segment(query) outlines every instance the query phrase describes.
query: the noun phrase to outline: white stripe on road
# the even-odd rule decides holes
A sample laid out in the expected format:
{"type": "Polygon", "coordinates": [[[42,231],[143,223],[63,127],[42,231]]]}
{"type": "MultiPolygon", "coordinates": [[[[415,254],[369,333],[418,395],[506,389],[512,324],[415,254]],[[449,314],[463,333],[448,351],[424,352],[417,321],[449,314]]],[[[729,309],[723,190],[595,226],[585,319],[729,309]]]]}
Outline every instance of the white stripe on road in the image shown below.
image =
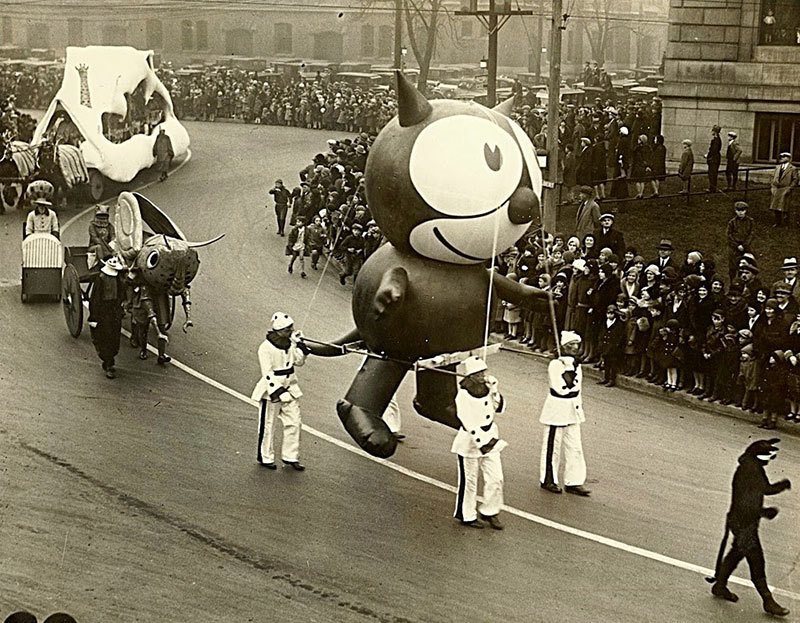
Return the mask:
{"type": "MultiPolygon", "coordinates": [[[[503,505],[502,510],[512,515],[549,528],[638,556],[678,568],[707,576],[713,575],[714,570],[674,558],[554,521],[508,505],[503,505]]],[[[458,491],[456,487],[398,464],[374,457],[357,447],[302,423],[303,431],[347,451],[421,482],[454,494],[458,491]]],[[[173,358],[171,364],[197,379],[253,407],[258,407],[258,402],[173,358]]],[[[780,588],[770,587],[775,594],[794,600],[800,600],[800,594],[780,588]]],[[[752,582],[732,575],[729,582],[753,588],[752,582]]],[[[62,228],[63,233],[73,222],[94,208],[90,207],[68,221],[62,228]]],[[[154,346],[148,344],[148,350],[154,354],[158,352],[154,346]]],[[[191,151],[185,160],[178,165],[175,170],[179,169],[191,156],[191,151]]],[[[122,330],[125,336],[130,337],[128,330],[122,330]]],[[[143,189],[156,182],[152,182],[140,188],[143,189]]]]}
{"type": "MultiPolygon", "coordinates": [[[[713,576],[714,570],[677,559],[557,522],[511,506],[505,505],[501,508],[508,513],[537,524],[635,555],[706,576],[713,576]]],[[[347,451],[421,482],[431,485],[451,493],[457,493],[456,487],[397,464],[376,458],[357,447],[302,423],[303,431],[347,451]]],[[[258,402],[188,366],[172,358],[171,364],[203,382],[255,408],[259,406],[258,402]]],[[[800,600],[800,594],[783,589],[772,587],[774,594],[796,600],[800,600]]],[[[732,576],[730,582],[736,584],[753,587],[752,581],[732,576]]],[[[158,349],[148,344],[148,350],[156,354],[158,349]]],[[[129,338],[129,332],[123,331],[129,338]]]]}

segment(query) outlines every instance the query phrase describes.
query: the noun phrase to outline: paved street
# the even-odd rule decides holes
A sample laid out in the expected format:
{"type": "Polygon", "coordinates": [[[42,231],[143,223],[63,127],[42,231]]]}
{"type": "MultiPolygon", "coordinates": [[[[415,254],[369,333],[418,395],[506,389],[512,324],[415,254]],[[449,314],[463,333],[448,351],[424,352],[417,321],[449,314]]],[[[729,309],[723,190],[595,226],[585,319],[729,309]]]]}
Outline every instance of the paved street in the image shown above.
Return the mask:
{"type": "MultiPolygon", "coordinates": [[[[234,394],[249,395],[259,373],[255,351],[275,310],[288,311],[309,338],[333,339],[351,328],[349,291],[332,274],[310,271],[307,281],[286,273],[285,239],[277,236],[267,189],[279,177],[293,187],[299,170],[326,147],[327,133],[276,127],[188,123],[194,157],[167,181],[143,192],[170,214],[192,241],[227,233],[222,242],[200,250],[201,270],[192,287],[194,327],[183,335],[180,309],[171,335],[170,354],[197,374],[140,360],[124,343],[116,381],[105,379],[86,331],[77,341],[69,337],[59,305],[20,305],[14,267],[3,266],[0,293],[0,325],[6,328],[0,347],[0,539],[4,554],[0,577],[0,615],[24,606],[38,613],[66,610],[82,621],[395,621],[399,622],[570,621],[625,622],[751,621],[763,616],[753,587],[733,586],[742,599],[735,605],[713,599],[699,569],[714,566],[737,456],[761,431],[742,421],[712,415],[622,390],[586,385],[584,403],[589,418],[582,431],[593,497],[555,496],[538,489],[539,414],[547,389],[544,364],[506,351],[488,360],[510,405],[497,422],[510,447],[504,452],[506,531],[462,529],[452,518],[457,463],[449,450],[454,432],[416,416],[412,409],[413,381],[407,378],[399,395],[407,438],[388,465],[355,452],[334,411],[360,363],[360,358],[312,359],[299,372],[302,389],[304,473],[260,470],[255,463],[257,411],[234,394]],[[203,375],[229,389],[228,393],[202,379],[203,375]]],[[[778,461],[768,469],[773,481],[788,476],[797,486],[773,500],[781,514],[762,526],[768,577],[781,603],[798,612],[800,440],[785,435],[778,461]]],[[[7,214],[0,245],[17,245],[22,214],[7,214]]],[[[62,237],[66,244],[85,244],[88,214],[72,223],[62,237]]]]}

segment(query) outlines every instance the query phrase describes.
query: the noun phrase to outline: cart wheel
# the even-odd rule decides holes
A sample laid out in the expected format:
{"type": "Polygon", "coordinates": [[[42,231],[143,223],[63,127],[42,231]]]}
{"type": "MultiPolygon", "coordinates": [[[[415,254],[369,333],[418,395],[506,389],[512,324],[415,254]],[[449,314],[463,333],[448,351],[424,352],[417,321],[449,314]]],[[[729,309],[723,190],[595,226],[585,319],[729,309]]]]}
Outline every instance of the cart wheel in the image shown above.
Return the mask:
{"type": "Polygon", "coordinates": [[[173,323],[174,319],[176,304],[176,296],[171,296],[170,300],[169,319],[166,325],[167,332],[170,329],[173,323]]]}
{"type": "Polygon", "coordinates": [[[89,193],[92,199],[96,202],[101,200],[103,196],[105,188],[105,179],[102,173],[93,168],[89,172],[89,193]]]}
{"type": "Polygon", "coordinates": [[[66,323],[70,334],[75,338],[79,337],[83,326],[83,304],[79,278],[77,271],[73,265],[67,264],[64,269],[62,279],[62,292],[61,297],[66,323]]]}

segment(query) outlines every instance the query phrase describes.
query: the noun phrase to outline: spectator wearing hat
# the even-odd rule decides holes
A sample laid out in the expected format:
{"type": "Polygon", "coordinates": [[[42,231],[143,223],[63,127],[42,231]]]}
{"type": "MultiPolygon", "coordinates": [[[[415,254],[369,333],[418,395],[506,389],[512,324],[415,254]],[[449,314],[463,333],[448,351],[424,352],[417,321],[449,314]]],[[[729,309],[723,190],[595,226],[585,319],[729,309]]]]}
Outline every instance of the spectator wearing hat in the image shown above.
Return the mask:
{"type": "MultiPolygon", "coordinates": [[[[591,139],[587,137],[581,137],[578,145],[579,151],[576,157],[576,183],[581,186],[587,186],[591,188],[593,177],[591,139]]],[[[594,196],[593,188],[590,196],[594,196]]]]}
{"type": "Polygon", "coordinates": [[[742,286],[746,296],[750,297],[755,295],[758,290],[762,289],[762,285],[758,276],[759,270],[753,257],[746,254],[739,260],[738,275],[738,279],[742,286]]]}
{"type": "Polygon", "coordinates": [[[341,245],[343,252],[343,271],[340,275],[339,279],[341,284],[345,286],[347,277],[352,275],[355,280],[363,263],[364,241],[363,234],[363,227],[359,222],[354,222],[352,226],[351,233],[342,240],[341,245]]]}
{"type": "Polygon", "coordinates": [[[727,183],[726,190],[735,190],[738,182],[738,172],[742,149],[738,141],[738,134],[734,131],[728,131],[728,143],[726,149],[726,181],[727,183]]]}
{"type": "Polygon", "coordinates": [[[797,300],[798,288],[798,263],[796,257],[786,257],[783,261],[781,268],[784,276],[783,281],[790,287],[792,296],[797,300]]]}
{"type": "Polygon", "coordinates": [[[778,301],[777,311],[781,319],[787,326],[793,322],[796,315],[800,309],[797,301],[791,294],[791,288],[783,281],[776,281],[772,287],[772,297],[778,301]]]}
{"type": "Polygon", "coordinates": [[[10,614],[5,618],[3,623],[37,623],[37,617],[31,613],[27,611],[17,611],[10,614]]]}
{"type": "Polygon", "coordinates": [[[109,218],[109,207],[101,204],[96,207],[95,215],[88,227],[89,243],[87,251],[87,264],[89,268],[93,267],[98,259],[104,260],[112,256],[115,252],[111,242],[115,240],[115,229],[109,218]]]}
{"type": "Polygon", "coordinates": [[[575,154],[573,145],[568,142],[565,146],[565,152],[563,165],[562,182],[562,187],[564,194],[562,197],[562,204],[567,203],[574,203],[576,199],[575,194],[575,188],[577,184],[577,160],[575,154]]]}
{"type": "Polygon", "coordinates": [[[791,163],[791,153],[787,152],[782,152],[779,156],[778,163],[773,174],[771,182],[771,193],[770,210],[773,212],[775,221],[773,227],[788,226],[790,217],[788,200],[793,188],[797,188],[798,182],[798,171],[795,166],[791,163]]]}
{"type": "Polygon", "coordinates": [[[742,393],[741,408],[754,413],[760,410],[759,403],[758,389],[760,381],[760,371],[758,366],[758,362],[754,355],[754,349],[752,343],[748,343],[741,348],[738,378],[738,384],[739,388],[742,393]]]}
{"type": "Polygon", "coordinates": [[[734,217],[729,220],[726,230],[726,236],[728,247],[729,278],[733,280],[738,270],[738,264],[740,259],[744,253],[750,253],[754,234],[754,220],[746,214],[749,207],[747,203],[743,201],[737,201],[734,205],[734,217]]]}
{"type": "Polygon", "coordinates": [[[625,253],[625,243],[623,233],[614,228],[615,217],[613,213],[608,212],[601,214],[599,226],[594,231],[596,243],[600,248],[607,248],[611,249],[612,253],[620,257],[625,253]]]}
{"type": "Polygon", "coordinates": [[[657,376],[658,380],[665,379],[662,386],[665,392],[674,392],[678,387],[679,376],[678,371],[683,359],[683,354],[680,342],[680,325],[678,320],[671,318],[661,327],[655,335],[651,345],[652,359],[658,369],[657,376]]]}
{"type": "Polygon", "coordinates": [[[644,187],[646,182],[652,180],[652,151],[646,134],[640,134],[632,153],[632,163],[630,175],[630,179],[636,184],[636,198],[641,200],[644,196],[644,187]]]}
{"type": "Polygon", "coordinates": [[[483,359],[472,355],[457,365],[456,372],[461,378],[455,399],[456,415],[461,425],[452,443],[451,450],[458,458],[458,488],[454,516],[463,525],[475,528],[483,528],[478,518],[487,522],[494,530],[502,530],[503,526],[498,517],[503,501],[503,478],[501,452],[508,444],[499,437],[499,430],[494,418],[496,414],[505,412],[505,402],[498,389],[498,380],[487,374],[488,367],[483,359]],[[483,477],[483,501],[478,508],[477,497],[479,472],[483,477]]]}
{"type": "Polygon", "coordinates": [[[789,371],[785,353],[781,347],[766,353],[759,389],[760,399],[764,414],[759,428],[773,430],[777,429],[777,421],[779,417],[787,415],[788,411],[787,398],[787,376],[789,371]]]}
{"type": "Polygon", "coordinates": [[[685,194],[689,193],[694,164],[694,157],[692,147],[692,141],[688,139],[684,139],[682,142],[682,151],[678,174],[681,180],[682,186],[681,193],[685,194]]]}
{"type": "Polygon", "coordinates": [[[307,254],[307,229],[304,216],[298,216],[294,225],[289,233],[286,251],[290,258],[287,270],[288,274],[292,274],[295,261],[299,258],[301,273],[301,278],[305,279],[307,275],[305,271],[305,258],[307,254]]]}
{"type": "Polygon", "coordinates": [[[677,268],[676,263],[672,255],[674,248],[670,239],[661,239],[656,248],[657,250],[658,257],[650,263],[654,265],[663,273],[664,269],[669,266],[677,268]]]}
{"type": "Polygon", "coordinates": [[[594,191],[591,186],[584,185],[579,188],[580,200],[576,215],[576,235],[582,238],[588,234],[593,234],[600,225],[600,219],[601,213],[598,205],[594,198],[594,191]]]}
{"type": "Polygon", "coordinates": [[[708,192],[713,193],[717,191],[718,179],[718,173],[721,162],[721,150],[722,144],[720,136],[721,127],[715,124],[711,130],[711,141],[707,152],[705,156],[708,169],[707,172],[709,184],[708,192]]]}
{"type": "Polygon", "coordinates": [[[104,261],[101,260],[102,266],[99,272],[94,278],[89,299],[89,323],[93,345],[102,363],[102,367],[107,377],[112,379],[116,377],[115,358],[119,351],[122,321],[124,314],[123,306],[126,296],[125,286],[120,278],[120,274],[126,267],[119,257],[113,256],[104,261]]]}
{"type": "Polygon", "coordinates": [[[310,350],[303,341],[302,333],[295,331],[292,317],[282,312],[276,312],[272,317],[270,330],[257,350],[262,375],[250,397],[259,402],[259,416],[257,462],[271,471],[276,469],[273,441],[273,429],[276,415],[283,425],[283,437],[281,455],[283,463],[297,471],[302,471],[306,468],[299,462],[301,419],[299,399],[302,395],[294,368],[303,365],[310,350]]]}
{"type": "Polygon", "coordinates": [[[598,344],[603,363],[603,379],[597,383],[609,387],[615,387],[617,376],[624,361],[624,350],[626,334],[624,322],[620,318],[616,305],[611,304],[606,307],[605,318],[601,324],[598,344]]]}
{"type": "MultiPolygon", "coordinates": [[[[800,423],[800,353],[795,345],[792,350],[786,350],[784,353],[786,357],[787,365],[787,392],[788,412],[785,417],[788,422],[800,423]]],[[[794,331],[790,328],[790,337],[789,344],[797,344],[800,336],[800,321],[795,320],[792,325],[794,331]]]]}
{"type": "Polygon", "coordinates": [[[545,425],[541,450],[540,471],[540,485],[543,490],[559,494],[563,491],[558,483],[562,451],[564,458],[563,484],[566,492],[585,497],[590,495],[590,490],[585,487],[586,475],[586,464],[582,447],[580,424],[586,420],[582,405],[582,368],[576,357],[581,347],[581,336],[574,332],[564,330],[560,337],[561,355],[549,363],[548,370],[549,392],[545,400],[539,422],[545,425]]]}
{"type": "Polygon", "coordinates": [[[34,209],[27,214],[25,229],[25,237],[34,233],[48,233],[58,238],[60,237],[60,231],[58,219],[56,213],[52,208],[52,204],[49,200],[42,198],[38,198],[33,200],[34,209]]]}
{"type": "Polygon", "coordinates": [[[666,164],[667,152],[663,135],[659,134],[654,137],[654,142],[651,154],[651,162],[653,177],[652,181],[653,193],[653,197],[659,197],[660,184],[666,177],[667,173],[666,168],[666,164]]]}

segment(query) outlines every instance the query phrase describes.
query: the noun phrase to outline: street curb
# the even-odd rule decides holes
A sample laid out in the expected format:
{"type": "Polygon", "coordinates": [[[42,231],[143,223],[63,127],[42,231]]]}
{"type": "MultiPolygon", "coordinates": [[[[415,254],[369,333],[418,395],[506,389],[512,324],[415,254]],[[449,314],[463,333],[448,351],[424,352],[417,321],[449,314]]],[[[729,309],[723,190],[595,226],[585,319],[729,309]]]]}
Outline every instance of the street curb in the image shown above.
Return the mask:
{"type": "MultiPolygon", "coordinates": [[[[761,417],[733,406],[727,406],[700,400],[683,392],[666,393],[661,388],[641,379],[619,375],[617,381],[618,388],[624,389],[651,396],[658,399],[695,410],[744,421],[755,426],[761,421],[761,417]]],[[[491,334],[491,342],[501,342],[501,350],[512,352],[528,356],[544,362],[550,361],[552,357],[531,351],[523,346],[503,339],[497,334],[491,334]]],[[[795,436],[800,436],[800,425],[788,423],[779,418],[778,428],[781,432],[795,436]]],[[[602,374],[591,366],[583,365],[584,377],[594,379],[600,379],[602,374]]]]}

